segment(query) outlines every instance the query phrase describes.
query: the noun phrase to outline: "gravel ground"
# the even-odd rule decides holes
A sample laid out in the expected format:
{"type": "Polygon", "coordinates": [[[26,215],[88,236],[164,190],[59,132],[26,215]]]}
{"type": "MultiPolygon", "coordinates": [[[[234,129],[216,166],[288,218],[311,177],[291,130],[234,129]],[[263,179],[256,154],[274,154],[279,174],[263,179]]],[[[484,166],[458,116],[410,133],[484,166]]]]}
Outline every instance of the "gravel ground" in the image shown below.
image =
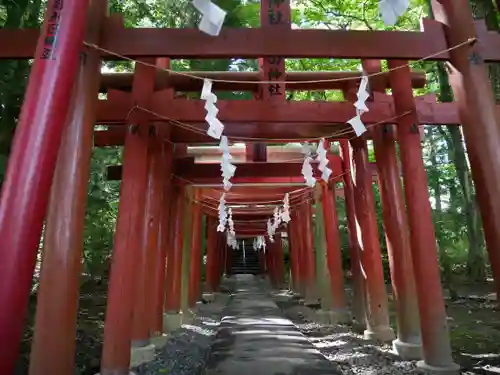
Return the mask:
{"type": "Polygon", "coordinates": [[[138,375],[160,375],[164,374],[175,375],[197,375],[201,374],[209,354],[209,350],[216,333],[218,325],[220,324],[221,314],[225,306],[224,304],[216,303],[201,305],[197,310],[196,315],[193,319],[192,323],[172,332],[165,347],[157,351],[155,360],[151,362],[137,367],[131,370],[138,375]]]}
{"type": "Polygon", "coordinates": [[[336,325],[324,325],[313,322],[314,310],[299,304],[297,301],[290,298],[286,300],[280,295],[278,303],[287,318],[291,320],[299,329],[316,347],[326,358],[338,365],[345,375],[361,374],[366,375],[390,375],[423,374],[423,372],[416,369],[414,361],[403,361],[397,356],[391,353],[391,347],[387,345],[381,345],[375,342],[365,339],[360,335],[352,332],[348,326],[336,325]]]}

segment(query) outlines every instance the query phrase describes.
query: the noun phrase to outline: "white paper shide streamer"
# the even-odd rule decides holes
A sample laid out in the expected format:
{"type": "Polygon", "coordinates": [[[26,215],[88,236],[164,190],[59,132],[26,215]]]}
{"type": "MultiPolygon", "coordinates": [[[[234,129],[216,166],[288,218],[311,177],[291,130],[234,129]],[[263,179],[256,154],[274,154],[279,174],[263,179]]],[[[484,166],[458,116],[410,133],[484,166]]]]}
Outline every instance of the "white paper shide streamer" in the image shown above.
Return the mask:
{"type": "Polygon", "coordinates": [[[327,182],[328,182],[330,176],[332,172],[332,170],[327,166],[329,162],[329,160],[327,156],[327,151],[324,147],[324,143],[325,143],[324,139],[321,139],[318,145],[317,152],[317,159],[319,163],[318,168],[322,173],[322,179],[327,182]]]}
{"type": "Polygon", "coordinates": [[[273,215],[273,221],[272,226],[273,230],[273,234],[275,233],[281,223],[281,212],[279,208],[277,207],[275,207],[273,215]]]}
{"type": "Polygon", "coordinates": [[[223,131],[224,130],[224,126],[217,117],[219,111],[217,107],[216,108],[217,97],[212,91],[212,80],[204,79],[204,82],[200,98],[205,101],[205,109],[207,112],[205,119],[209,127],[206,133],[211,137],[216,139],[220,139],[223,131]]]}
{"type": "Polygon", "coordinates": [[[303,163],[302,167],[301,172],[305,180],[307,186],[311,187],[311,188],[315,186],[316,182],[316,180],[313,175],[313,170],[311,165],[312,159],[311,157],[307,156],[306,156],[303,163]]]}
{"type": "Polygon", "coordinates": [[[227,233],[227,244],[234,249],[238,249],[238,246],[236,238],[236,233],[234,229],[234,223],[232,217],[232,209],[228,207],[227,214],[227,221],[229,229],[227,233]]]}
{"type": "Polygon", "coordinates": [[[261,250],[265,251],[266,245],[266,244],[264,236],[258,236],[255,240],[255,247],[257,250],[261,250]]]}
{"type": "Polygon", "coordinates": [[[369,111],[368,107],[366,105],[366,101],[369,97],[369,93],[367,89],[368,85],[368,77],[364,74],[363,74],[357,94],[357,100],[354,104],[356,111],[356,116],[349,120],[348,122],[353,128],[357,136],[359,136],[367,130],[364,124],[361,119],[362,114],[369,111]]]}
{"type": "Polygon", "coordinates": [[[304,178],[306,185],[310,187],[314,187],[316,182],[316,181],[313,175],[313,170],[311,164],[313,160],[311,156],[310,156],[312,152],[312,147],[313,146],[308,143],[303,143],[302,146],[302,153],[305,155],[302,167],[301,172],[304,178]]]}
{"type": "Polygon", "coordinates": [[[226,235],[227,245],[231,247],[233,249],[238,249],[238,243],[235,236],[234,236],[229,232],[227,232],[226,235]]]}
{"type": "Polygon", "coordinates": [[[230,207],[228,210],[228,214],[227,221],[229,229],[229,234],[230,234],[235,237],[236,235],[234,228],[234,223],[232,217],[232,210],[230,207]]]}
{"type": "Polygon", "coordinates": [[[219,223],[217,229],[218,232],[224,232],[227,220],[226,206],[225,203],[225,194],[222,194],[222,195],[219,201],[218,211],[219,217],[219,223]]]}
{"type": "Polygon", "coordinates": [[[273,225],[270,218],[269,220],[268,218],[267,225],[267,234],[269,238],[270,242],[274,242],[274,235],[275,231],[273,225]]]}
{"type": "Polygon", "coordinates": [[[264,236],[257,236],[259,237],[255,237],[253,241],[253,247],[255,251],[258,251],[263,249],[264,247],[265,249],[265,240],[264,236]]]}
{"type": "Polygon", "coordinates": [[[230,180],[234,175],[236,170],[236,166],[231,163],[232,157],[230,154],[228,140],[226,136],[222,136],[220,142],[219,147],[222,152],[221,169],[223,180],[224,189],[227,191],[231,188],[232,184],[231,184],[230,180]]]}
{"type": "Polygon", "coordinates": [[[291,221],[290,213],[289,208],[290,210],[289,201],[289,193],[285,193],[283,201],[283,210],[281,214],[281,220],[286,223],[287,223],[291,221]]]}
{"type": "Polygon", "coordinates": [[[225,11],[209,0],[193,0],[193,6],[201,13],[202,17],[200,22],[198,26],[199,30],[209,35],[214,36],[218,36],[220,32],[224,22],[227,13],[225,11]]]}
{"type": "Polygon", "coordinates": [[[400,16],[401,16],[405,13],[409,6],[409,0],[379,0],[379,11],[384,22],[386,26],[391,26],[395,24],[400,16]]]}

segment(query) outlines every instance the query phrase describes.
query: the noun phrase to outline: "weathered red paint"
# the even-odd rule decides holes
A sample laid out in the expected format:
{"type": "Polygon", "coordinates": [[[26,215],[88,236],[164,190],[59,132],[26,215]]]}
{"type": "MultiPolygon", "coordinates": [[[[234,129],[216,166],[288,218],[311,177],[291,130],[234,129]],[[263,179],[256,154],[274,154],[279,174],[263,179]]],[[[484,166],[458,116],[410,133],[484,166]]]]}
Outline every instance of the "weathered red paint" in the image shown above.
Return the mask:
{"type": "Polygon", "coordinates": [[[290,272],[291,279],[290,288],[293,291],[297,293],[299,292],[299,285],[298,262],[298,247],[295,230],[295,215],[292,211],[291,216],[291,222],[287,225],[288,243],[289,254],[290,272]]]}
{"type": "Polygon", "coordinates": [[[350,172],[353,176],[355,203],[356,221],[360,228],[361,242],[361,262],[366,280],[367,299],[366,312],[366,318],[367,330],[370,332],[376,332],[389,327],[389,320],[387,299],[378,233],[371,177],[367,174],[368,155],[366,141],[362,139],[358,138],[350,141],[352,148],[352,156],[354,165],[350,172]]]}
{"type": "MultiPolygon", "coordinates": [[[[333,89],[343,89],[345,85],[345,80],[357,77],[361,79],[361,72],[315,71],[298,71],[296,72],[287,72],[282,75],[289,82],[285,85],[287,90],[310,90],[333,89]],[[307,81],[323,81],[313,83],[307,81]]],[[[214,80],[212,87],[214,91],[259,91],[262,86],[255,83],[262,79],[267,80],[259,72],[199,71],[192,71],[187,73],[197,77],[203,77],[214,80]]],[[[202,80],[183,75],[173,75],[159,71],[156,80],[155,89],[160,90],[172,87],[177,91],[186,92],[200,92],[203,84],[202,80]]],[[[103,73],[101,77],[101,91],[112,89],[127,91],[131,88],[132,80],[132,74],[126,73],[103,73]]],[[[370,88],[384,90],[389,87],[388,73],[370,77],[370,88]]],[[[424,88],[426,81],[426,77],[424,72],[413,71],[412,76],[412,83],[414,88],[424,88]]],[[[353,79],[352,82],[357,82],[353,79]]]]}
{"type": "MultiPolygon", "coordinates": [[[[448,367],[453,364],[445,308],[441,283],[435,235],[427,186],[427,177],[422,154],[420,136],[414,121],[414,116],[410,114],[398,120],[398,139],[404,181],[404,189],[406,200],[413,262],[418,298],[423,346],[424,360],[426,364],[437,367],[448,367]]],[[[412,90],[409,86],[409,70],[403,66],[407,61],[389,61],[389,67],[395,70],[390,73],[390,77],[396,111],[401,113],[415,110],[412,90]]]]}
{"type": "Polygon", "coordinates": [[[167,274],[166,278],[167,282],[167,287],[165,305],[165,310],[168,312],[178,312],[181,308],[181,294],[183,251],[183,244],[185,239],[183,237],[183,227],[186,201],[185,196],[185,186],[181,185],[176,187],[175,198],[175,212],[173,230],[171,239],[172,247],[171,251],[167,254],[167,274]]]}
{"type": "MultiPolygon", "coordinates": [[[[196,28],[169,29],[165,28],[122,28],[110,19],[109,26],[103,35],[101,42],[102,48],[131,58],[168,56],[175,59],[220,58],[254,58],[276,56],[284,56],[290,58],[334,58],[357,59],[395,58],[413,60],[417,60],[447,49],[446,43],[441,25],[436,22],[428,22],[423,32],[319,30],[299,30],[281,29],[273,30],[273,40],[269,40],[269,30],[258,28],[225,28],[217,39],[203,34],[196,28]]],[[[3,29],[0,33],[0,58],[24,59],[33,57],[38,31],[31,29],[15,30],[3,29]],[[17,43],[7,43],[15,39],[17,43]]],[[[485,40],[485,59],[498,59],[500,55],[494,51],[499,39],[489,35],[485,40]]],[[[440,60],[449,58],[449,53],[444,52],[431,59],[440,60]]],[[[115,60],[115,56],[107,56],[115,60]]]]}
{"type": "MultiPolygon", "coordinates": [[[[287,183],[296,182],[296,183],[303,182],[303,177],[301,174],[302,163],[292,162],[285,162],[281,163],[239,163],[236,175],[230,181],[240,183],[248,182],[253,179],[253,182],[266,182],[265,178],[271,182],[271,180],[277,181],[282,180],[287,183]]],[[[186,158],[176,160],[174,172],[177,176],[195,183],[220,183],[220,164],[210,163],[195,163],[193,159],[186,158]]],[[[333,171],[331,178],[340,180],[341,170],[340,158],[334,154],[329,157],[330,163],[330,167],[333,171]]],[[[108,180],[116,180],[121,178],[121,166],[108,166],[108,180]]],[[[313,166],[313,171],[315,178],[321,175],[316,163],[313,166]]]]}
{"type": "Polygon", "coordinates": [[[227,242],[226,237],[224,234],[219,234],[219,240],[217,248],[217,255],[216,284],[216,291],[219,291],[223,274],[224,274],[224,255],[226,251],[227,246],[227,242]]]}
{"type": "MultiPolygon", "coordinates": [[[[173,151],[174,146],[170,141],[170,129],[157,129],[156,136],[163,141],[161,144],[160,168],[162,168],[162,172],[160,176],[162,192],[159,204],[159,211],[158,234],[156,248],[152,250],[155,254],[155,268],[153,275],[153,284],[151,288],[153,295],[153,307],[151,311],[151,336],[157,336],[163,334],[163,313],[166,294],[166,268],[167,252],[170,242],[170,233],[169,228],[172,221],[171,211],[173,206],[171,176],[173,168],[173,151]]],[[[158,58],[155,65],[160,68],[170,68],[170,59],[166,58],[158,58]]],[[[170,89],[170,95],[173,98],[174,91],[170,89]]]]}
{"type": "Polygon", "coordinates": [[[216,231],[217,224],[214,217],[209,216],[207,219],[207,227],[206,231],[207,235],[207,251],[206,268],[206,287],[208,292],[212,292],[216,291],[217,287],[217,257],[218,245],[217,247],[218,239],[218,234],[216,231]]]}
{"type": "Polygon", "coordinates": [[[266,268],[268,272],[268,276],[272,286],[276,288],[276,274],[275,263],[273,258],[275,251],[275,243],[268,241],[266,248],[265,256],[266,268]]]}
{"type": "MultiPolygon", "coordinates": [[[[350,129],[344,122],[353,116],[353,107],[343,102],[316,102],[310,106],[306,102],[288,101],[282,105],[276,104],[270,106],[260,102],[240,101],[236,105],[234,102],[221,100],[219,106],[224,116],[225,134],[231,137],[249,137],[268,138],[278,143],[290,140],[305,140],[324,135],[333,141],[346,136],[330,137],[340,131],[346,134],[350,129]],[[273,120],[275,126],[280,126],[280,131],[276,132],[274,127],[266,127],[261,124],[266,119],[273,120]],[[255,111],[270,112],[266,117],[255,119],[255,111]],[[323,118],[339,123],[334,126],[323,118]],[[296,117],[300,114],[300,120],[296,117]]],[[[159,93],[157,108],[147,107],[160,115],[169,116],[180,116],[186,123],[201,130],[200,133],[180,127],[174,127],[171,132],[171,140],[180,143],[216,143],[214,139],[203,133],[207,126],[202,120],[203,113],[201,103],[183,100],[170,101],[165,89],[159,93]],[[180,112],[164,112],[166,106],[179,107],[180,112]]],[[[95,131],[95,145],[100,147],[122,145],[124,138],[122,123],[134,105],[127,93],[112,93],[108,100],[98,102],[98,123],[108,124],[112,123],[116,124],[107,131],[95,131]]],[[[455,103],[436,103],[436,97],[432,95],[425,95],[416,98],[419,124],[435,124],[458,125],[460,120],[455,103]]],[[[378,101],[369,103],[371,116],[363,120],[368,123],[383,121],[392,118],[396,115],[392,107],[392,98],[388,95],[378,95],[378,101]]],[[[151,121],[165,122],[161,117],[152,116],[151,121]]],[[[500,114],[500,105],[495,111],[500,114]]]]}
{"type": "MultiPolygon", "coordinates": [[[[218,116],[224,123],[228,137],[264,137],[274,139],[300,139],[316,137],[321,134],[330,136],[338,131],[353,132],[346,122],[355,114],[352,104],[346,101],[286,101],[281,103],[252,100],[220,100],[216,103],[219,110],[218,116]],[[258,124],[275,123],[280,125],[284,128],[277,134],[273,128],[266,129],[258,124]]],[[[149,120],[155,122],[164,122],[170,118],[192,125],[202,130],[206,129],[204,101],[192,99],[179,99],[171,100],[167,90],[156,92],[150,105],[145,107],[149,112],[138,109],[133,111],[147,113],[149,120]]],[[[123,124],[135,104],[129,93],[110,89],[107,100],[98,100],[96,122],[100,124],[117,125],[123,124]]],[[[418,123],[423,123],[455,125],[459,123],[459,117],[455,111],[456,106],[452,103],[433,103],[427,95],[416,101],[419,109],[418,123]]],[[[379,95],[379,100],[367,104],[370,110],[363,115],[363,119],[366,124],[383,122],[394,117],[395,113],[389,95],[379,95]]],[[[192,130],[176,128],[172,133],[173,140],[180,142],[215,142],[207,136],[193,134],[192,130]]]]}
{"type": "Polygon", "coordinates": [[[231,275],[232,271],[231,272],[232,266],[232,254],[233,254],[232,250],[229,246],[225,246],[227,247],[224,249],[225,257],[224,255],[225,262],[224,267],[225,271],[224,271],[226,275],[231,275]]]}
{"type": "Polygon", "coordinates": [[[197,191],[194,196],[195,200],[192,207],[192,217],[190,225],[192,226],[190,248],[191,255],[189,269],[189,277],[188,300],[189,307],[194,307],[200,296],[198,286],[200,285],[201,275],[202,249],[201,233],[202,215],[200,204],[196,203],[199,199],[199,191],[197,191]]]}
{"type": "Polygon", "coordinates": [[[31,73],[15,135],[0,198],[0,236],[2,243],[0,250],[0,331],[0,374],[11,374],[16,360],[32,284],[32,279],[42,228],[46,213],[58,153],[79,63],[79,54],[83,41],[89,0],[68,0],[62,9],[62,2],[51,1],[47,10],[40,39],[36,33],[31,46],[32,54],[37,43],[36,56],[31,73]],[[57,48],[49,49],[53,54],[47,59],[40,58],[44,52],[49,21],[55,12],[59,17],[58,21],[57,48]]]}
{"type": "Polygon", "coordinates": [[[330,189],[326,182],[321,182],[321,192],[322,190],[321,201],[323,210],[324,228],[327,253],[327,264],[329,273],[332,305],[332,309],[343,310],[347,309],[344,287],[344,275],[342,265],[342,257],[340,245],[340,235],[338,225],[338,220],[335,199],[335,189],[330,189]]]}
{"type": "Polygon", "coordinates": [[[165,143],[163,146],[163,164],[164,168],[162,201],[160,206],[161,212],[159,227],[159,234],[157,246],[155,253],[155,258],[156,270],[154,274],[154,286],[155,296],[152,324],[152,333],[157,335],[163,333],[163,315],[166,292],[166,264],[168,249],[170,246],[170,240],[169,229],[173,216],[171,215],[173,203],[172,196],[172,187],[170,177],[172,166],[173,149],[171,144],[165,143]]]}
{"type": "Polygon", "coordinates": [[[398,339],[403,342],[419,345],[421,343],[420,336],[420,326],[416,291],[407,218],[397,158],[393,128],[389,126],[382,126],[372,130],[375,154],[379,172],[379,191],[381,196],[383,216],[392,283],[392,290],[396,304],[398,333],[398,339]]]}
{"type": "Polygon", "coordinates": [[[156,270],[155,264],[156,258],[156,251],[158,247],[159,225],[160,222],[164,177],[163,173],[164,169],[162,143],[161,139],[155,135],[155,128],[151,126],[149,129],[148,172],[148,177],[147,188],[144,193],[146,196],[144,208],[144,215],[142,228],[143,232],[143,236],[141,250],[141,260],[139,261],[137,275],[136,295],[134,307],[134,317],[132,339],[137,344],[146,344],[152,332],[152,319],[153,314],[155,293],[154,284],[155,280],[154,273],[156,270]]]}
{"type": "Polygon", "coordinates": [[[284,259],[283,244],[283,240],[280,232],[275,235],[276,246],[275,244],[275,253],[274,257],[275,261],[276,277],[276,284],[278,288],[282,288],[285,283],[285,274],[284,259]]]}
{"type": "Polygon", "coordinates": [[[147,127],[137,127],[131,124],[124,150],[124,177],[121,187],[120,198],[109,285],[104,333],[103,351],[101,363],[101,374],[128,374],[130,358],[130,351],[135,293],[130,293],[136,289],[136,276],[142,241],[142,232],[136,228],[142,228],[143,220],[144,193],[147,185],[147,127]]]}
{"type": "Polygon", "coordinates": [[[266,274],[267,272],[267,270],[265,260],[265,255],[263,251],[261,250],[259,250],[258,256],[260,271],[261,274],[266,274]]]}
{"type": "MultiPolygon", "coordinates": [[[[58,156],[56,169],[53,182],[44,236],[43,260],[38,291],[34,333],[31,349],[29,375],[57,374],[64,375],[73,375],[74,371],[76,325],[83,244],[83,232],[92,146],[93,126],[95,115],[95,96],[97,95],[100,58],[95,51],[87,51],[85,60],[81,62],[78,78],[73,94],[72,105],[58,156]]],[[[88,19],[95,26],[87,31],[87,39],[95,41],[99,34],[99,30],[107,10],[107,1],[95,0],[91,4],[88,19]]]]}
{"type": "Polygon", "coordinates": [[[302,205],[300,205],[292,212],[296,216],[292,218],[294,229],[297,247],[297,263],[298,279],[299,293],[303,296],[305,296],[307,279],[307,262],[305,258],[304,235],[305,232],[304,227],[305,224],[304,219],[305,219],[302,205]]]}
{"type": "MultiPolygon", "coordinates": [[[[372,137],[379,177],[378,183],[382,206],[382,212],[392,285],[392,290],[396,306],[397,332],[398,340],[395,344],[397,349],[406,345],[407,350],[403,355],[410,356],[414,359],[420,359],[420,348],[421,344],[419,315],[412,260],[408,225],[406,217],[406,209],[402,191],[402,186],[395,142],[397,135],[397,128],[391,125],[381,125],[369,130],[372,137]],[[413,352],[408,351],[408,345],[414,345],[413,352]]],[[[376,74],[382,71],[382,62],[378,60],[364,60],[363,67],[367,74],[376,74]]],[[[424,130],[419,127],[419,133],[424,130]]]]}
{"type": "Polygon", "coordinates": [[[303,198],[305,199],[302,205],[302,215],[304,215],[304,225],[301,229],[303,232],[303,253],[305,284],[305,297],[311,301],[317,298],[316,291],[316,265],[314,249],[314,243],[312,219],[312,197],[309,195],[303,198]]]}

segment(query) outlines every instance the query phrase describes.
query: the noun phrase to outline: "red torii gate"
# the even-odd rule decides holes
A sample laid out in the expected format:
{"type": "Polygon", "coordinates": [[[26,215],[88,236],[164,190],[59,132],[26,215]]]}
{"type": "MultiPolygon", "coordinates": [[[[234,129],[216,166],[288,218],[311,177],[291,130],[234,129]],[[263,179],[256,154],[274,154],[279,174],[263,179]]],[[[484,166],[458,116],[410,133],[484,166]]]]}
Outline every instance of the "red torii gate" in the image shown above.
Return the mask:
{"type": "MultiPolygon", "coordinates": [[[[148,122],[162,122],[168,117],[181,122],[203,123],[202,102],[173,99],[173,90],[154,92],[157,76],[155,69],[138,63],[130,94],[108,90],[108,100],[97,102],[99,58],[132,58],[152,64],[157,57],[182,58],[334,57],[389,60],[389,83],[394,95],[394,105],[374,102],[365,123],[397,123],[409,226],[409,239],[393,231],[387,233],[408,248],[410,242],[423,338],[424,366],[431,370],[453,369],[446,326],[428,195],[417,125],[426,122],[463,125],[496,284],[500,283],[500,240],[499,161],[500,136],[495,105],[483,62],[500,60],[500,37],[474,22],[466,0],[432,0],[435,21],[425,20],[423,32],[292,30],[286,27],[224,30],[219,38],[211,38],[191,29],[124,29],[117,17],[106,18],[106,1],[69,0],[65,2],[51,1],[41,35],[38,30],[0,30],[0,58],[35,58],[0,200],[0,306],[0,348],[4,355],[0,360],[0,373],[11,374],[21,334],[35,260],[52,184],[53,201],[47,217],[47,227],[65,228],[59,232],[49,231],[44,240],[49,251],[45,252],[43,273],[52,277],[41,286],[30,374],[71,373],[76,299],[77,287],[80,255],[74,251],[81,241],[85,191],[92,140],[92,123],[129,123],[126,133],[100,144],[125,144],[123,182],[105,331],[102,374],[128,374],[131,338],[137,342],[148,336],[148,329],[158,332],[163,310],[178,309],[180,271],[178,267],[183,235],[168,239],[167,227],[179,232],[183,222],[183,186],[172,186],[165,177],[170,174],[172,152],[153,131],[149,139],[144,132],[148,122]],[[412,98],[412,77],[406,63],[431,56],[430,60],[450,61],[450,80],[457,100],[455,104],[433,104],[412,98]],[[148,233],[147,243],[163,243],[155,254],[156,268],[147,255],[148,244],[132,255],[127,249],[141,248],[142,237],[131,223],[140,223],[143,217],[154,217],[160,231],[148,233]],[[174,245],[167,272],[169,285],[175,284],[163,307],[161,286],[166,244],[170,239],[174,245]],[[155,289],[148,297],[124,296],[139,285],[144,288],[146,269],[155,269],[155,289]],[[88,48],[78,75],[79,58],[86,24],[90,25],[86,39],[88,48]],[[155,312],[133,311],[134,301],[144,309],[147,304],[154,299],[155,312]],[[48,33],[49,28],[58,32],[56,46],[48,33]],[[137,280],[131,279],[136,263],[141,263],[137,280]],[[77,86],[72,107],[70,101],[74,82],[77,86]],[[171,201],[173,216],[164,212],[171,201]],[[129,113],[135,105],[150,111],[138,110],[129,113]],[[136,192],[148,189],[147,198],[136,192]],[[68,116],[68,127],[63,137],[63,129],[68,116]],[[427,108],[431,115],[420,115],[427,108]]],[[[359,256],[356,248],[363,246],[362,264],[366,265],[367,287],[370,298],[367,321],[369,334],[389,335],[379,262],[365,140],[359,139],[342,142],[342,165],[351,241],[351,256],[359,256]],[[363,227],[359,244],[354,219],[363,227]],[[352,155],[356,170],[350,165],[352,155]]],[[[279,101],[268,103],[259,100],[244,102],[219,102],[220,114],[231,135],[247,125],[230,123],[313,124],[310,134],[289,137],[306,139],[348,129],[345,123],[353,114],[349,103],[294,103],[279,101]]],[[[376,151],[385,208],[397,214],[386,218],[390,228],[407,228],[394,148],[394,134],[387,124],[372,130],[376,151]]],[[[291,271],[301,275],[298,290],[308,295],[314,276],[311,246],[311,204],[304,204],[294,210],[290,236],[299,251],[292,250],[292,265],[305,264],[307,269],[291,271]]],[[[193,205],[193,249],[198,248],[201,211],[197,204],[193,205]]],[[[412,268],[407,264],[395,262],[394,286],[407,286],[400,273],[412,268]]],[[[172,130],[170,136],[180,143],[199,142],[182,133],[172,130]]],[[[412,327],[398,327],[401,342],[408,343],[412,327]]],[[[276,125],[275,134],[259,136],[283,141],[281,126],[276,125]]],[[[210,249],[216,249],[220,240],[209,230],[210,249]]],[[[329,199],[322,200],[326,212],[333,212],[329,199]]],[[[413,298],[410,292],[400,290],[402,300],[413,298]]],[[[331,228],[335,219],[325,217],[325,225],[331,228]]],[[[216,284],[218,276],[214,273],[210,280],[216,284]]]]}

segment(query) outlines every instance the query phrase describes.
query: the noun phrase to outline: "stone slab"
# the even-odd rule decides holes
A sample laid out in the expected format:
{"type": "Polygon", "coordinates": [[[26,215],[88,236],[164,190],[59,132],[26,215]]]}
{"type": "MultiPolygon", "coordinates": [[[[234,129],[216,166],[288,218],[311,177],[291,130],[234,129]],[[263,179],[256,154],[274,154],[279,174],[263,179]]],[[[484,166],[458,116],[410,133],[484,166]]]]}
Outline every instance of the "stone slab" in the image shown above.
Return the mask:
{"type": "Polygon", "coordinates": [[[209,375],[338,375],[343,373],[327,360],[295,326],[291,321],[283,317],[281,311],[275,303],[256,280],[246,280],[237,282],[236,292],[232,297],[224,313],[204,374],[209,375]]]}

